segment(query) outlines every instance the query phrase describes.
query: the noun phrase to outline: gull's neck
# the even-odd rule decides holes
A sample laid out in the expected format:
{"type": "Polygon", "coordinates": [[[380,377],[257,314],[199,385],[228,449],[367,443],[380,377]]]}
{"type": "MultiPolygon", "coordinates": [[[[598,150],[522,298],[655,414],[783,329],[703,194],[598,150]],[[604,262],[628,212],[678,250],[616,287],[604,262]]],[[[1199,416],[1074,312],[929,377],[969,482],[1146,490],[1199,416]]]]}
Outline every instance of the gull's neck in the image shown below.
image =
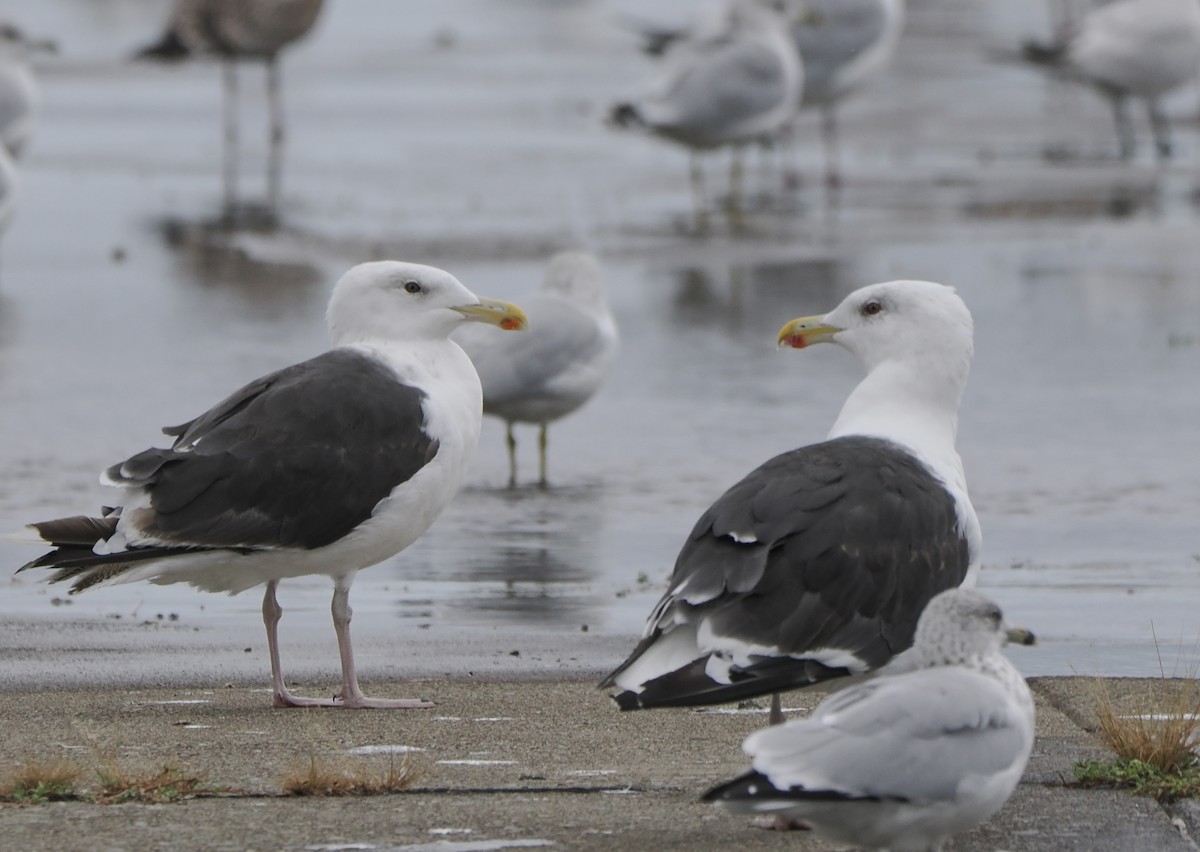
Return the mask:
{"type": "Polygon", "coordinates": [[[864,435],[882,438],[904,446],[932,467],[947,484],[957,486],[965,493],[965,480],[960,459],[956,451],[957,414],[965,378],[952,375],[945,370],[930,369],[928,364],[913,364],[892,360],[876,365],[849,396],[829,434],[830,438],[852,435],[864,435]]]}

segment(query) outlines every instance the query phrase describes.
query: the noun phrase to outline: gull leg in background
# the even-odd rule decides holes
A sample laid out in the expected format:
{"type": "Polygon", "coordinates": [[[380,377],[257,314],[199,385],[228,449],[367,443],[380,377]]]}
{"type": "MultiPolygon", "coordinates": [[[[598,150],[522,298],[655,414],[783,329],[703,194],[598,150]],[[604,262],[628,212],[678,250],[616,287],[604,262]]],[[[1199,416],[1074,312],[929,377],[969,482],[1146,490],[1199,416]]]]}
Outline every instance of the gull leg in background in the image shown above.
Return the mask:
{"type": "Polygon", "coordinates": [[[1172,155],[1172,145],[1170,135],[1170,124],[1162,108],[1161,101],[1157,98],[1149,98],[1147,102],[1147,113],[1157,154],[1160,159],[1169,159],[1172,155]]]}
{"type": "Polygon", "coordinates": [[[1118,94],[1110,95],[1112,106],[1115,126],[1118,139],[1119,155],[1122,160],[1129,160],[1133,157],[1136,145],[1132,121],[1129,111],[1128,100],[1125,96],[1118,94]]]}
{"type": "Polygon", "coordinates": [[[508,453],[510,474],[508,485],[510,489],[515,488],[517,484],[517,458],[516,454],[517,446],[513,428],[513,424],[510,420],[506,425],[506,445],[508,453]]]}
{"type": "Polygon", "coordinates": [[[546,488],[548,484],[547,469],[548,424],[541,424],[539,435],[539,483],[542,488],[546,488]]]}
{"type": "Polygon", "coordinates": [[[224,113],[223,187],[224,191],[224,203],[227,210],[232,209],[237,203],[237,181],[239,137],[238,118],[238,85],[236,60],[228,59],[223,62],[224,113]]]}
{"type": "Polygon", "coordinates": [[[691,152],[689,162],[689,178],[695,212],[695,223],[698,231],[706,231],[708,226],[708,203],[704,179],[703,166],[700,153],[691,152]]]}
{"type": "MultiPolygon", "coordinates": [[[[771,817],[764,817],[751,821],[754,827],[770,830],[783,831],[808,830],[808,826],[794,818],[781,814],[771,817]]],[[[767,726],[781,725],[785,720],[781,702],[781,694],[777,692],[772,694],[767,726]]]]}
{"type": "Polygon", "coordinates": [[[726,212],[732,227],[737,230],[744,224],[743,189],[744,164],[743,157],[744,146],[736,145],[730,148],[730,167],[728,193],[726,204],[726,212]]]}
{"type": "Polygon", "coordinates": [[[836,110],[833,104],[826,104],[821,107],[821,123],[825,162],[825,182],[828,189],[836,190],[841,188],[842,180],[839,156],[836,110]]]}
{"type": "Polygon", "coordinates": [[[266,61],[266,82],[270,114],[268,170],[267,174],[268,204],[272,211],[276,211],[280,200],[285,133],[279,61],[275,55],[266,61]]]}

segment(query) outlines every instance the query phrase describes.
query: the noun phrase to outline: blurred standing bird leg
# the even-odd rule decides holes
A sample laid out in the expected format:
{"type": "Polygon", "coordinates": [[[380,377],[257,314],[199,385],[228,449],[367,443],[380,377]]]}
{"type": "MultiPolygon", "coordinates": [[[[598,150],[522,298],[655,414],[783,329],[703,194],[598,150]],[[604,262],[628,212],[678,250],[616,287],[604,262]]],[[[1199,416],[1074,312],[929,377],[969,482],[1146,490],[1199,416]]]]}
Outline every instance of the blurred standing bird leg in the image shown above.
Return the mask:
{"type": "Polygon", "coordinates": [[[1063,75],[1089,84],[1108,100],[1113,113],[1121,159],[1130,159],[1135,153],[1135,137],[1127,101],[1132,98],[1144,99],[1158,158],[1168,158],[1171,153],[1168,121],[1160,103],[1163,96],[1194,82],[1200,69],[1200,4],[1193,0],[1116,0],[1086,13],[1064,40],[1050,43],[1026,43],[1023,47],[1024,56],[1032,62],[1055,69],[1063,75]]]}
{"type": "MultiPolygon", "coordinates": [[[[637,127],[687,148],[692,155],[692,191],[701,210],[698,158],[701,152],[728,147],[740,147],[776,133],[792,118],[804,84],[804,69],[782,16],[757,0],[728,0],[716,19],[671,39],[656,71],[631,98],[616,104],[609,111],[609,124],[620,127],[637,127]]],[[[706,223],[706,213],[696,215],[699,223],[706,223]]],[[[738,195],[738,188],[730,187],[730,197],[738,195]]]]}
{"type": "Polygon", "coordinates": [[[825,168],[825,183],[828,189],[833,190],[841,189],[842,181],[839,157],[836,109],[832,103],[828,103],[821,106],[822,139],[824,148],[825,168]]]}
{"type": "Polygon", "coordinates": [[[319,16],[324,0],[175,0],[166,31],[159,42],[141,51],[137,58],[181,60],[193,55],[216,55],[223,62],[224,132],[223,190],[226,212],[234,211],[238,203],[239,129],[237,63],[242,60],[262,61],[265,71],[269,129],[266,183],[267,206],[273,212],[278,209],[282,189],[283,147],[285,138],[281,72],[278,57],[284,48],[308,34],[319,16]]]}
{"type": "Polygon", "coordinates": [[[268,173],[268,200],[272,209],[276,209],[280,200],[283,154],[285,139],[285,129],[281,87],[281,72],[277,56],[271,56],[267,61],[266,73],[270,115],[270,127],[268,173]]]}
{"type": "Polygon", "coordinates": [[[695,217],[695,227],[698,232],[706,231],[709,223],[708,216],[709,207],[705,185],[703,166],[700,153],[693,151],[689,158],[689,181],[693,202],[695,217]]]}
{"type": "Polygon", "coordinates": [[[228,211],[236,204],[238,196],[237,186],[239,146],[238,95],[238,82],[236,60],[229,58],[222,62],[223,101],[223,206],[228,211]]]}

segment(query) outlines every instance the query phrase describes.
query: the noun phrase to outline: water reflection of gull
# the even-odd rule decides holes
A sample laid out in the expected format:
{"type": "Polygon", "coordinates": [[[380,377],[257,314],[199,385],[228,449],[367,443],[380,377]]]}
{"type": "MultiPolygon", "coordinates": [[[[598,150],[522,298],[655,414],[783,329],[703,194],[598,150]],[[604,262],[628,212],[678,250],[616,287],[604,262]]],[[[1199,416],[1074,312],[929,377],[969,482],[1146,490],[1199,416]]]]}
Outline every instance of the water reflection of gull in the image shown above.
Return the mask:
{"type": "Polygon", "coordinates": [[[438,604],[462,613],[483,613],[490,624],[498,618],[529,624],[573,625],[598,619],[595,611],[611,603],[607,596],[601,602],[589,586],[601,574],[602,544],[607,529],[605,488],[597,485],[561,487],[548,492],[540,489],[498,489],[464,488],[435,530],[436,535],[416,544],[412,558],[393,561],[395,577],[413,585],[421,596],[430,581],[448,585],[453,591],[434,594],[438,604]],[[489,546],[480,550],[478,540],[488,540],[489,546]]]}
{"type": "Polygon", "coordinates": [[[158,42],[140,51],[139,58],[179,60],[195,54],[219,56],[223,63],[224,109],[224,190],[226,206],[237,203],[238,116],[236,63],[240,60],[262,61],[265,65],[270,117],[270,146],[267,177],[269,207],[277,208],[281,188],[282,156],[285,132],[278,56],[282,49],[309,33],[320,12],[324,0],[175,0],[166,31],[158,42]]]}
{"type": "MultiPolygon", "coordinates": [[[[278,321],[287,317],[310,313],[327,295],[323,267],[304,261],[305,234],[278,228],[273,222],[259,230],[232,225],[223,216],[216,219],[188,220],[177,218],[165,218],[154,223],[154,227],[171,250],[183,279],[208,292],[216,289],[236,295],[238,310],[252,318],[278,321]]],[[[222,304],[207,298],[199,305],[204,311],[220,311],[222,304]]]]}

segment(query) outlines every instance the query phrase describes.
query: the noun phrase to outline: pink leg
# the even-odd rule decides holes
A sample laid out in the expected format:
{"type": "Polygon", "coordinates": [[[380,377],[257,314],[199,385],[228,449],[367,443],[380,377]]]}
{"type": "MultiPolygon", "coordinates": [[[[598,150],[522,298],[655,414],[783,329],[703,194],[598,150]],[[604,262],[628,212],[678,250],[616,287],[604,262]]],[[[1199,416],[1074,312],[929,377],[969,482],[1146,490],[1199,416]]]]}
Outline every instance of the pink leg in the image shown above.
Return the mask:
{"type": "Polygon", "coordinates": [[[337,706],[352,708],[380,708],[413,709],[429,708],[435,706],[432,702],[416,699],[377,699],[364,696],[359,687],[356,674],[349,628],[352,612],[348,602],[349,589],[353,579],[351,575],[336,578],[331,608],[335,631],[337,636],[342,667],[342,686],[335,698],[341,701],[337,706]]]}
{"type": "Polygon", "coordinates": [[[282,674],[278,643],[277,630],[283,611],[276,598],[277,581],[272,580],[267,583],[262,606],[264,624],[266,628],[272,676],[273,706],[278,708],[306,705],[300,704],[287,691],[282,674]]]}
{"type": "MultiPolygon", "coordinates": [[[[773,817],[764,817],[753,820],[754,827],[777,831],[808,830],[808,826],[800,821],[785,815],[777,815],[773,817]]],[[[781,703],[781,695],[775,692],[772,696],[768,720],[768,725],[782,724],[785,720],[781,703]]]]}
{"type": "Polygon", "coordinates": [[[348,593],[352,577],[336,579],[332,609],[335,629],[337,633],[343,672],[343,683],[338,693],[331,699],[318,699],[293,696],[287,691],[282,675],[278,648],[277,627],[283,613],[275,594],[277,581],[268,581],[263,603],[263,615],[266,628],[272,672],[273,708],[298,707],[391,708],[425,708],[435,706],[430,702],[413,699],[372,699],[364,696],[358,686],[350,644],[349,623],[352,612],[348,604],[348,593]]]}

